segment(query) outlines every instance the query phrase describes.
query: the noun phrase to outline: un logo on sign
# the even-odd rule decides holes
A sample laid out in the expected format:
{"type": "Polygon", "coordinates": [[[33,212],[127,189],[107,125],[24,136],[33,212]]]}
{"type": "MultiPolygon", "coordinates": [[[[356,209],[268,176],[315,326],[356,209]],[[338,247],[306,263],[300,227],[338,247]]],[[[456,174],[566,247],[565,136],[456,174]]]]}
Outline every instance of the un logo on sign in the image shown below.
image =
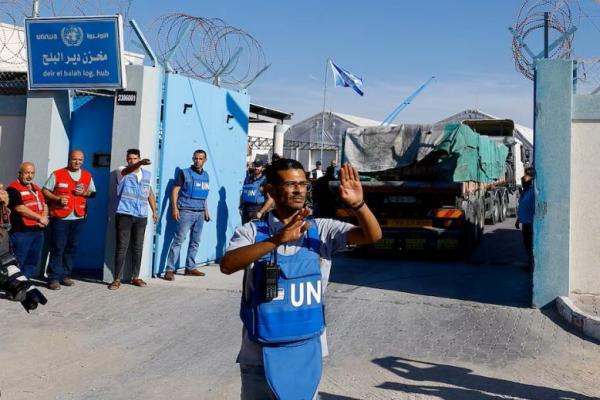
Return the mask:
{"type": "Polygon", "coordinates": [[[83,30],[79,27],[74,25],[70,25],[61,29],[61,34],[62,40],[65,45],[69,47],[74,47],[78,46],[82,43],[83,39],[83,30]]]}

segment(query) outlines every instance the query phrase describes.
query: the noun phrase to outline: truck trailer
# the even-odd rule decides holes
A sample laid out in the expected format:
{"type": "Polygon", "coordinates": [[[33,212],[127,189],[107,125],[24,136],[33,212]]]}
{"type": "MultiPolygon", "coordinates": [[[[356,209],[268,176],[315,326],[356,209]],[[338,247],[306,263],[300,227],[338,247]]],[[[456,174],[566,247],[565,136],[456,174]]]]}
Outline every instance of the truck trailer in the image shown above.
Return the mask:
{"type": "MultiPolygon", "coordinates": [[[[510,120],[474,120],[442,125],[425,125],[407,124],[390,127],[368,127],[347,129],[344,137],[342,159],[357,168],[363,181],[364,199],[380,222],[383,232],[383,239],[371,246],[378,250],[396,251],[441,251],[468,254],[481,240],[486,222],[492,225],[516,214],[518,191],[518,173],[522,170],[520,148],[514,134],[514,123],[510,120]]],[[[340,203],[336,211],[336,218],[353,222],[353,213],[340,203]]],[[[330,182],[331,190],[335,193],[339,182],[330,182]]]]}

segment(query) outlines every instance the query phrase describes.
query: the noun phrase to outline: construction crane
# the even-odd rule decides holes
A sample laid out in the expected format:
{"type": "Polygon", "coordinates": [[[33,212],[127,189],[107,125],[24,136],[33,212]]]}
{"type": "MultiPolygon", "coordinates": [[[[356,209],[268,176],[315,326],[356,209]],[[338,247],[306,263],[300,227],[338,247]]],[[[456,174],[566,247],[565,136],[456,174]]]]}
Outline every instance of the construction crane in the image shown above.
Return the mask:
{"type": "Polygon", "coordinates": [[[415,91],[409,96],[384,119],[380,126],[389,125],[395,120],[401,111],[405,108],[413,101],[415,97],[419,95],[421,91],[425,89],[431,82],[436,76],[432,76],[423,84],[415,91]]]}

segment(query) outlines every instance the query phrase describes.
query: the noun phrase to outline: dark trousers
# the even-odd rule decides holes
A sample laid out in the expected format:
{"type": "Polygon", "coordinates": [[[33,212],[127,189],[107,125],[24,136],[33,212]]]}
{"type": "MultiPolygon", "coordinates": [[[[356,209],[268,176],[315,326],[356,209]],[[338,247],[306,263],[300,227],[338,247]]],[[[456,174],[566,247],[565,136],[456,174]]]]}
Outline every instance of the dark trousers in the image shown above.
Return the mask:
{"type": "Polygon", "coordinates": [[[79,243],[81,231],[86,219],[78,219],[68,220],[57,218],[51,218],[50,231],[51,235],[50,242],[50,259],[48,269],[48,278],[51,280],[61,280],[71,276],[73,267],[73,261],[76,250],[79,243]]]}
{"type": "Polygon", "coordinates": [[[528,266],[531,271],[533,271],[534,264],[533,261],[533,224],[522,224],[522,228],[523,240],[526,252],[528,259],[528,266]]]}
{"type": "Polygon", "coordinates": [[[21,271],[28,279],[37,276],[37,269],[40,261],[44,239],[43,231],[24,232],[17,232],[11,233],[10,238],[11,245],[15,256],[19,262],[21,271]]]}
{"type": "Polygon", "coordinates": [[[114,279],[121,279],[126,259],[127,252],[131,247],[132,267],[132,277],[137,278],[140,272],[144,238],[147,221],[147,217],[138,217],[122,214],[116,214],[116,240],[115,263],[115,270],[114,279]]]}
{"type": "Polygon", "coordinates": [[[243,203],[242,206],[242,223],[244,224],[252,220],[257,219],[257,215],[256,215],[263,205],[263,203],[256,204],[252,203],[243,203]]]}

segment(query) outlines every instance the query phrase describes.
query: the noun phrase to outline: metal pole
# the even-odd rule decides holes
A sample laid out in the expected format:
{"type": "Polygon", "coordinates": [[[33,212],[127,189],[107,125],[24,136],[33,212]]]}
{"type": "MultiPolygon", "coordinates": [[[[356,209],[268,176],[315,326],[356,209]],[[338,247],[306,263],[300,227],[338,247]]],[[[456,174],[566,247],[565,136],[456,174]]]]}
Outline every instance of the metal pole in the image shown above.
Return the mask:
{"type": "Polygon", "coordinates": [[[325,74],[324,87],[323,108],[322,113],[321,136],[320,157],[321,164],[323,161],[324,132],[325,116],[326,98],[327,84],[328,70],[330,61],[329,57],[326,62],[325,74]]]}
{"type": "Polygon", "coordinates": [[[39,16],[39,0],[33,0],[32,7],[32,18],[38,18],[39,16]]]}
{"type": "Polygon", "coordinates": [[[157,66],[158,62],[157,58],[150,45],[139,27],[134,19],[129,21],[130,25],[140,41],[144,49],[152,61],[152,66],[155,67],[157,66]]]}
{"type": "Polygon", "coordinates": [[[548,41],[550,16],[549,12],[544,12],[544,58],[548,58],[549,56],[548,51],[549,39],[548,41]]]}

